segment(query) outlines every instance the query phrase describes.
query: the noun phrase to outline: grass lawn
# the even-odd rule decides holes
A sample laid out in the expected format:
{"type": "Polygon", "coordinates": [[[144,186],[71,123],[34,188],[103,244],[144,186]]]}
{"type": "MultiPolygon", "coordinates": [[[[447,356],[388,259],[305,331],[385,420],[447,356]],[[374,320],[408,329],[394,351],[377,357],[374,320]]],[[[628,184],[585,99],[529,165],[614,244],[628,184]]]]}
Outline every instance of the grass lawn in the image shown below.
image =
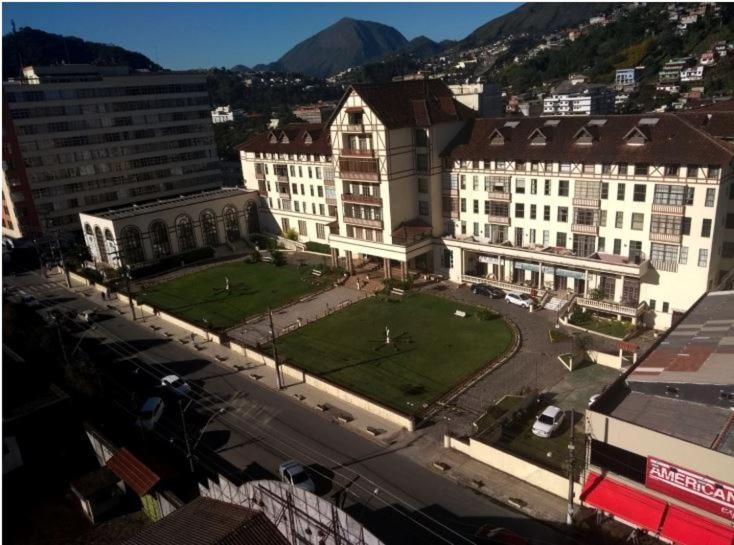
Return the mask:
{"type": "Polygon", "coordinates": [[[581,327],[604,334],[619,338],[624,338],[632,329],[632,324],[627,321],[619,321],[615,319],[606,319],[595,316],[592,312],[588,312],[575,311],[569,319],[569,323],[581,327]]]}
{"type": "Polygon", "coordinates": [[[265,312],[269,306],[275,308],[304,295],[317,290],[331,282],[332,278],[326,275],[318,278],[312,276],[310,267],[300,268],[288,265],[277,267],[269,263],[247,263],[239,261],[206,269],[149,287],[147,291],[139,297],[141,301],[199,326],[208,326],[215,329],[228,328],[242,322],[248,317],[265,312]],[[225,278],[229,278],[230,286],[229,294],[225,290],[225,278]]]}
{"type": "Polygon", "coordinates": [[[417,413],[465,379],[505,352],[512,343],[512,332],[506,322],[496,314],[489,320],[481,320],[477,315],[478,309],[426,294],[410,294],[400,299],[387,300],[383,297],[374,297],[352,305],[343,310],[308,325],[278,340],[279,356],[306,370],[387,406],[409,414],[417,413]],[[386,326],[390,328],[391,345],[384,344],[386,326]],[[464,310],[468,315],[464,318],[453,315],[457,309],[464,310]]]}

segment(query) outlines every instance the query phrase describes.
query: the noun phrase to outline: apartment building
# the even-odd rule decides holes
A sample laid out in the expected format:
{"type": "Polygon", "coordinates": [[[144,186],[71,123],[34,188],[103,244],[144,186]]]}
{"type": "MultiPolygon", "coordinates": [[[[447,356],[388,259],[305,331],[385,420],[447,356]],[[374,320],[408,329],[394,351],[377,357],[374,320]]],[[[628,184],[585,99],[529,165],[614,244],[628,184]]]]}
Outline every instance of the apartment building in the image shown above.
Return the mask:
{"type": "Polygon", "coordinates": [[[550,96],[543,98],[543,115],[587,115],[601,115],[614,113],[614,102],[615,92],[604,85],[598,84],[590,84],[583,81],[570,80],[563,82],[552,89],[550,96]]]}
{"type": "MultiPolygon", "coordinates": [[[[87,65],[62,65],[46,67],[26,67],[22,79],[3,83],[3,150],[4,174],[10,195],[8,203],[17,219],[16,231],[25,236],[38,234],[52,228],[74,231],[79,229],[79,212],[126,204],[215,187],[220,184],[205,76],[201,74],[167,73],[133,73],[122,67],[99,67],[87,65]]],[[[14,230],[4,221],[4,228],[10,235],[14,230]]]]}
{"type": "Polygon", "coordinates": [[[479,117],[498,117],[502,115],[505,107],[500,88],[496,84],[488,83],[466,83],[448,86],[457,101],[478,112],[479,117]]]}
{"type": "Polygon", "coordinates": [[[725,106],[686,113],[600,117],[514,118],[475,119],[440,81],[381,84],[350,87],[327,125],[301,125],[260,135],[240,147],[246,187],[260,189],[262,223],[273,233],[297,227],[302,239],[324,242],[351,267],[355,257],[381,261],[386,277],[398,265],[403,276],[411,270],[441,274],[455,282],[483,282],[539,295],[554,292],[573,295],[576,306],[665,329],[734,265],[734,145],[734,112],[725,106]],[[324,217],[311,208],[309,184],[324,184],[324,217]],[[306,193],[306,212],[294,210],[294,183],[299,194],[306,193]],[[323,182],[306,178],[306,167],[322,166],[323,182]],[[324,173],[333,168],[333,179],[324,173]]]}
{"type": "Polygon", "coordinates": [[[681,545],[730,544],[734,542],[734,428],[731,423],[734,406],[734,382],[731,369],[732,359],[734,291],[711,291],[642,359],[603,393],[586,412],[586,429],[589,439],[587,466],[580,500],[584,505],[663,540],[681,545]]]}

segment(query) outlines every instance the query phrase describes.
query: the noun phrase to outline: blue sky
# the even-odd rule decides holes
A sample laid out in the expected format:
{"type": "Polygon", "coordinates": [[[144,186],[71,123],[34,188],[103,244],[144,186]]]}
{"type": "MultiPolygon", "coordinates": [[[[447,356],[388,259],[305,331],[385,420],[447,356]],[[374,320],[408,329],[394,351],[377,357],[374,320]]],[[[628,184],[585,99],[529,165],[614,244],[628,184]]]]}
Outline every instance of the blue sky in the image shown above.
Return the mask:
{"type": "Polygon", "coordinates": [[[294,45],[343,17],[377,21],[395,27],[409,39],[423,35],[435,40],[460,39],[482,24],[517,7],[519,3],[259,3],[22,3],[2,2],[3,35],[11,30],[10,20],[14,19],[17,27],[27,26],[58,34],[77,36],[88,40],[115,44],[143,53],[166,68],[177,69],[244,64],[249,65],[274,61],[294,45]]]}

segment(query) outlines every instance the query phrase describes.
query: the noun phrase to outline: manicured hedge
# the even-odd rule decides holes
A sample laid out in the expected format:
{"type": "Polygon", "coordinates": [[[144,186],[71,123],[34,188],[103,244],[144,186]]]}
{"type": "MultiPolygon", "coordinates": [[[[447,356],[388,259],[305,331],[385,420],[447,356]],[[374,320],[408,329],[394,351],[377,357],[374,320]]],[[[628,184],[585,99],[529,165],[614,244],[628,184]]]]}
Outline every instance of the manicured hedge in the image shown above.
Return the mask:
{"type": "Polygon", "coordinates": [[[305,242],[305,249],[308,251],[325,254],[330,254],[331,250],[330,246],[326,244],[315,242],[305,242]]]}

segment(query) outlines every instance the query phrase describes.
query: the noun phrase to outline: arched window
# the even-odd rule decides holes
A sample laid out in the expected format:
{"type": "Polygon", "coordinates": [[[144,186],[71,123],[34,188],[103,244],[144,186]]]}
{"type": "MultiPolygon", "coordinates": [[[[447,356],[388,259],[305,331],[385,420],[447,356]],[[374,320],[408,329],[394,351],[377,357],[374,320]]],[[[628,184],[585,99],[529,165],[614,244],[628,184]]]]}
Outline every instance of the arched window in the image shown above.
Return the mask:
{"type": "Polygon", "coordinates": [[[216,220],[214,213],[210,210],[206,210],[201,213],[200,219],[202,235],[203,235],[204,244],[208,246],[217,246],[219,243],[216,220]]]}
{"type": "Polygon", "coordinates": [[[137,227],[128,225],[121,230],[120,245],[120,249],[124,265],[131,265],[145,261],[145,256],[141,233],[137,227]]]}
{"type": "Polygon", "coordinates": [[[226,205],[223,211],[224,226],[227,240],[231,242],[238,240],[240,237],[240,233],[239,222],[236,209],[231,205],[226,205]]]}
{"type": "Polygon", "coordinates": [[[84,227],[85,230],[85,234],[90,235],[92,235],[93,234],[91,226],[87,223],[86,223],[84,227]]]}
{"type": "Polygon", "coordinates": [[[96,226],[94,230],[97,245],[99,253],[100,260],[105,263],[108,263],[108,258],[107,254],[106,247],[102,231],[100,227],[96,226]]]}
{"type": "Polygon", "coordinates": [[[168,229],[165,223],[161,220],[156,220],[149,226],[150,239],[153,252],[153,257],[157,259],[171,254],[171,249],[168,229]]]}
{"type": "Polygon", "coordinates": [[[181,215],[176,220],[176,230],[178,241],[179,251],[183,252],[195,249],[196,247],[196,242],[191,218],[187,215],[181,215]]]}

